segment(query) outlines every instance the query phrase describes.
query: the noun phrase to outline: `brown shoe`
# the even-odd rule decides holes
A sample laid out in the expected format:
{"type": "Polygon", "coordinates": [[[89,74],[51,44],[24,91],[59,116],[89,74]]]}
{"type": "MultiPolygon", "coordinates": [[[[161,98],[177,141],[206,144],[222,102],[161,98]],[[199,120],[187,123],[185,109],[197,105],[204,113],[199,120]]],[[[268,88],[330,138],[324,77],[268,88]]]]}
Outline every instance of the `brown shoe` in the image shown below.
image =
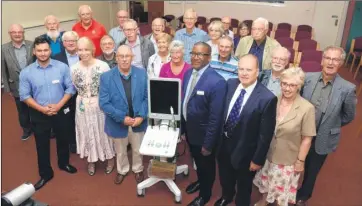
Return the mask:
{"type": "Polygon", "coordinates": [[[139,183],[143,181],[144,179],[143,170],[142,172],[136,173],[135,174],[135,178],[137,183],[139,183]]]}
{"type": "Polygon", "coordinates": [[[298,200],[296,204],[294,205],[297,206],[307,206],[307,205],[306,201],[302,200],[298,200]]]}
{"type": "Polygon", "coordinates": [[[114,181],[115,184],[121,184],[123,181],[126,175],[124,175],[117,173],[116,177],[114,181]]]}

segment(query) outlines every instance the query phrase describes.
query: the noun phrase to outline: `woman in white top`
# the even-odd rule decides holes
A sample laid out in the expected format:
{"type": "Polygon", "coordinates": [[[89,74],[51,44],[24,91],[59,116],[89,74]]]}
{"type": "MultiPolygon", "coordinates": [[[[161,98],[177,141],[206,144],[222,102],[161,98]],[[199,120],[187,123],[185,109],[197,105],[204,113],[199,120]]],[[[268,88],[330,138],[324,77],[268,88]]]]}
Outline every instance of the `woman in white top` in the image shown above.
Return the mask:
{"type": "Polygon", "coordinates": [[[149,77],[159,77],[160,72],[161,68],[163,65],[171,60],[169,50],[169,45],[171,41],[171,37],[169,34],[165,33],[160,33],[156,38],[157,48],[158,46],[158,52],[152,55],[149,59],[147,68],[147,72],[149,77]]]}
{"type": "Polygon", "coordinates": [[[208,34],[210,38],[210,40],[206,43],[210,45],[212,50],[211,52],[211,56],[218,55],[218,46],[220,37],[222,37],[224,33],[223,25],[221,21],[212,21],[208,27],[208,34]]]}
{"type": "Polygon", "coordinates": [[[105,171],[106,175],[110,173],[114,170],[114,159],[115,153],[112,140],[107,135],[104,131],[105,123],[105,115],[100,109],[98,103],[99,87],[101,74],[111,69],[109,68],[107,63],[95,58],[94,59],[95,47],[91,40],[86,37],[82,37],[77,41],[78,49],[78,54],[81,60],[72,66],[71,69],[72,81],[78,93],[76,101],[76,116],[75,120],[76,124],[76,134],[77,152],[81,158],[87,158],[88,166],[88,175],[93,176],[96,171],[96,167],[95,162],[107,160],[105,171]]]}

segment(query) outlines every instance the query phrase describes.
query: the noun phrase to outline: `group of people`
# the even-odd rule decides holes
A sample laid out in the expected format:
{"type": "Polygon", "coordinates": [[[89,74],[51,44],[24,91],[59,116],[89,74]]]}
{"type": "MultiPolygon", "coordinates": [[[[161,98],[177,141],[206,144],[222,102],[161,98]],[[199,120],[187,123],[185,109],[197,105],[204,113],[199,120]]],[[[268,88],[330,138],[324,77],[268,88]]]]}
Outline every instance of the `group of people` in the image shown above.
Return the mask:
{"type": "Polygon", "coordinates": [[[54,177],[50,161],[50,141],[51,131],[55,132],[59,169],[74,174],[78,170],[69,163],[69,150],[75,150],[83,158],[87,158],[87,170],[89,175],[95,175],[97,161],[107,161],[104,173],[111,174],[116,164],[117,173],[113,183],[121,184],[131,168],[138,183],[144,180],[142,156],[139,149],[148,124],[148,96],[147,79],[151,77],[177,78],[182,80],[182,108],[181,137],[186,141],[197,168],[197,180],[185,188],[188,194],[199,191],[199,195],[188,205],[198,206],[207,204],[211,197],[216,174],[216,161],[218,166],[222,197],[215,202],[214,206],[225,206],[235,201],[237,206],[249,206],[253,183],[263,195],[255,206],[263,206],[276,201],[278,205],[285,206],[289,203],[303,206],[311,196],[317,176],[328,154],[336,150],[340,137],[341,128],[354,120],[356,105],[355,86],[338,75],[338,70],[343,64],[346,54],[342,48],[334,46],[327,47],[323,53],[322,72],[305,74],[300,67],[289,67],[290,52],[268,36],[268,20],[259,17],[250,25],[241,22],[238,36],[233,39],[228,16],[213,22],[208,27],[209,34],[195,27],[197,15],[193,9],[186,10],[183,17],[185,28],[178,30],[173,38],[165,32],[165,21],[157,17],[152,23],[152,33],[144,37],[140,35],[137,22],[129,18],[128,12],[122,10],[117,13],[118,26],[110,30],[108,36],[103,26],[92,18],[92,10],[88,5],[81,5],[78,11],[80,21],[73,26],[73,31],[60,32],[57,18],[49,15],[44,20],[48,32],[31,42],[24,39],[24,31],[21,25],[13,24],[8,31],[12,41],[2,46],[2,72],[5,88],[14,97],[18,111],[20,124],[23,129],[22,139],[26,140],[34,132],[37,151],[40,180],[34,185],[38,190],[54,177]],[[131,144],[132,166],[130,166],[127,154],[127,146],[131,144]],[[304,172],[303,185],[298,190],[298,182],[304,172]]]}

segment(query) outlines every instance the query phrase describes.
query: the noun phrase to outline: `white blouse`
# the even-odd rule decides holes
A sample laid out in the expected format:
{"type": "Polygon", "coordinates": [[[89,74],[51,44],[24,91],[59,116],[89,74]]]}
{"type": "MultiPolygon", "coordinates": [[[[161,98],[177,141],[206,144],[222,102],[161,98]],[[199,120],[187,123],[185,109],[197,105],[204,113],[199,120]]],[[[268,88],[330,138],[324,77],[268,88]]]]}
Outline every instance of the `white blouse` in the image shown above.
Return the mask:
{"type": "Polygon", "coordinates": [[[211,56],[218,55],[219,53],[218,48],[218,44],[213,44],[211,40],[210,40],[205,43],[209,44],[211,47],[212,52],[211,50],[211,56]]]}
{"type": "Polygon", "coordinates": [[[161,68],[163,65],[171,60],[170,54],[169,53],[166,60],[167,61],[162,63],[162,59],[161,58],[158,54],[159,53],[154,53],[149,59],[147,68],[147,72],[149,77],[159,77],[160,72],[161,68]]]}

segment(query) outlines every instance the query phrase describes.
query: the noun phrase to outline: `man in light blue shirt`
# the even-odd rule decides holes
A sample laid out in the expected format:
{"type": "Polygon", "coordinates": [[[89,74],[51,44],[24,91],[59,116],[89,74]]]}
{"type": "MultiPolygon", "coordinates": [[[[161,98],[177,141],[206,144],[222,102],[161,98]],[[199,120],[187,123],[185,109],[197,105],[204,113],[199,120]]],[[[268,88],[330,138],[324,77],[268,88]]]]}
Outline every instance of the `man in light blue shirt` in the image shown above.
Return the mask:
{"type": "Polygon", "coordinates": [[[238,78],[238,62],[237,58],[232,56],[233,47],[233,39],[232,39],[228,36],[224,36],[220,38],[218,48],[219,54],[217,55],[213,55],[210,64],[210,66],[214,68],[216,72],[217,72],[227,80],[230,78],[238,78]]]}
{"type": "Polygon", "coordinates": [[[200,29],[195,27],[195,23],[197,22],[197,14],[195,10],[193,9],[187,9],[183,15],[183,19],[185,23],[185,28],[181,29],[176,32],[174,40],[179,40],[183,42],[185,51],[184,52],[184,59],[187,63],[191,64],[191,58],[190,53],[195,43],[200,42],[207,42],[209,39],[207,33],[200,29]]]}
{"type": "Polygon", "coordinates": [[[124,22],[128,20],[129,18],[129,14],[128,12],[124,10],[119,10],[117,14],[117,19],[119,26],[113,28],[109,31],[109,35],[112,37],[115,42],[116,48],[115,46],[115,50],[117,49],[120,44],[120,42],[124,41],[126,37],[124,32],[123,30],[123,26],[124,22]]]}
{"type": "Polygon", "coordinates": [[[19,90],[20,100],[24,102],[30,107],[29,111],[33,126],[38,159],[38,168],[41,179],[33,186],[38,190],[43,187],[46,183],[52,179],[54,174],[50,162],[50,141],[51,129],[53,128],[56,134],[58,165],[59,169],[71,173],[76,173],[78,170],[69,164],[69,143],[68,139],[71,132],[71,116],[69,107],[67,104],[72,95],[76,92],[71,80],[70,70],[67,65],[59,61],[50,59],[51,51],[49,41],[44,37],[37,37],[34,42],[34,47],[33,52],[36,56],[37,60],[22,70],[20,74],[20,81],[19,90]]]}

